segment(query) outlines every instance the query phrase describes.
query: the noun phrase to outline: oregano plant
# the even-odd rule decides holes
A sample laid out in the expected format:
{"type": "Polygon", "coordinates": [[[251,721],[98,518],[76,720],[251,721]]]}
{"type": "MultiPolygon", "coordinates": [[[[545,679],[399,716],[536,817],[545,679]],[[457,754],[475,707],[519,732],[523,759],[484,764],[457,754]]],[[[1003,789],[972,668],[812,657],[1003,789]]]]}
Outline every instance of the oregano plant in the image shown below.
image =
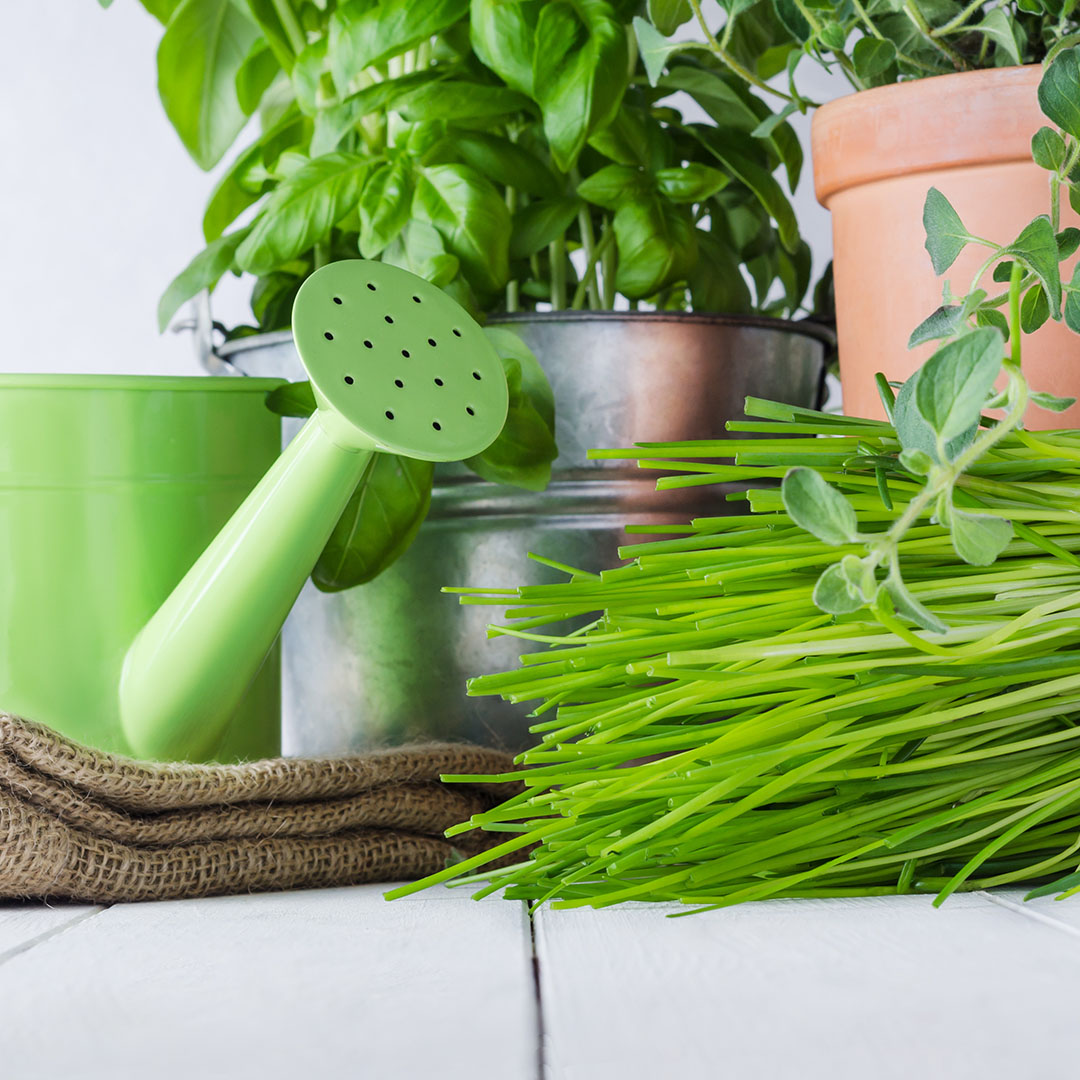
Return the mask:
{"type": "Polygon", "coordinates": [[[794,522],[828,545],[857,545],[863,554],[848,553],[823,571],[813,594],[816,605],[837,616],[869,607],[878,620],[905,638],[913,637],[897,615],[929,631],[944,632],[947,626],[911,593],[904,580],[898,545],[925,518],[948,529],[955,554],[964,562],[978,567],[992,564],[1020,530],[1029,541],[1033,532],[1001,515],[980,510],[970,491],[958,492],[958,480],[1012,432],[1037,449],[1039,439],[1023,432],[1023,418],[1030,403],[1055,412],[1068,408],[1075,400],[1030,390],[1022,369],[1022,339],[1049,319],[1062,320],[1080,334],[1080,267],[1064,282],[1059,266],[1080,247],[1080,229],[1060,227],[1062,194],[1076,207],[1080,197],[1080,48],[1060,52],[1047,66],[1039,86],[1039,103],[1052,126],[1041,127],[1032,140],[1033,157],[1048,172],[1049,212],[1034,219],[1016,238],[1003,244],[972,234],[941,191],[929,190],[923,214],[927,250],[936,275],[945,274],[968,245],[987,251],[964,294],[958,296],[946,282],[943,304],[912,332],[910,345],[940,340],[938,350],[893,394],[893,388],[879,375],[878,386],[899,444],[896,456],[880,456],[874,460],[882,504],[893,510],[889,477],[922,484],[884,531],[863,531],[846,496],[807,466],[788,470],[781,488],[784,507],[794,522]],[[992,296],[978,284],[989,271],[1004,287],[992,296]]]}

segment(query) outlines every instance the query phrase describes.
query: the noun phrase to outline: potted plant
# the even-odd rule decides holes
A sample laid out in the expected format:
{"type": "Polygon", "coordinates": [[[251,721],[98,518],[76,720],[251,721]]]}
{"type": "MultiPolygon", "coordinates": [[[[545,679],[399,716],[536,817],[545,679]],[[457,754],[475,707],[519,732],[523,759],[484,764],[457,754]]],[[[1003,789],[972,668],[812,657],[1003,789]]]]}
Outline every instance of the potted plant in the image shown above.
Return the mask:
{"type": "MultiPolygon", "coordinates": [[[[838,340],[845,409],[853,415],[881,415],[871,376],[879,369],[896,381],[908,377],[929,354],[926,342],[907,350],[908,332],[937,297],[936,286],[921,272],[925,257],[920,226],[927,190],[936,187],[953,205],[972,236],[992,235],[1001,229],[1018,231],[1045,207],[1046,169],[1059,165],[1060,141],[1044,123],[1037,90],[1043,63],[1078,39],[1080,12],[1074,0],[1013,0],[967,3],[909,0],[825,4],[810,0],[762,0],[749,4],[725,4],[727,22],[713,32],[695,0],[677,6],[679,21],[696,19],[699,35],[693,46],[731,74],[754,78],[758,75],[735,50],[739,41],[754,40],[770,74],[787,67],[789,87],[772,91],[784,100],[780,115],[812,106],[797,90],[797,65],[805,55],[844,72],[857,92],[821,107],[813,119],[812,146],[817,198],[832,211],[838,340]],[[865,282],[889,281],[887,303],[866,303],[865,282]]],[[[1037,281],[1025,291],[1025,329],[1035,332],[1025,360],[1034,383],[1058,396],[1080,397],[1080,357],[1076,340],[1053,314],[1037,281]]],[[[984,266],[985,250],[977,245],[964,251],[950,271],[959,294],[978,284],[991,298],[1003,289],[984,266]]],[[[661,35],[673,27],[639,23],[641,46],[655,72],[688,48],[661,35]]],[[[1071,254],[1079,237],[1075,203],[1055,193],[1053,203],[1060,244],[1071,254]]],[[[1031,423],[1080,423],[1080,406],[1075,406],[1059,421],[1035,414],[1031,423]]]]}
{"type": "MultiPolygon", "coordinates": [[[[231,272],[253,274],[252,326],[228,328],[216,354],[244,373],[300,375],[287,330],[292,297],[308,273],[329,260],[361,256],[394,262],[442,286],[488,324],[511,380],[512,407],[507,429],[484,455],[435,476],[426,464],[389,460],[359,487],[313,578],[338,598],[305,596],[286,643],[286,712],[317,715],[319,729],[301,734],[287,722],[287,746],[326,750],[357,742],[360,701],[390,737],[417,723],[435,732],[482,735],[492,716],[475,710],[465,724],[445,710],[478,662],[462,652],[483,636],[482,611],[431,606],[432,591],[461,580],[518,583],[522,567],[506,565],[522,538],[568,563],[614,553],[624,521],[650,486],[616,466],[601,468],[584,460],[588,447],[644,438],[713,436],[749,393],[769,393],[810,405],[818,394],[824,349],[821,332],[779,320],[799,312],[809,284],[810,258],[775,170],[782,167],[793,188],[803,155],[791,128],[737,80],[691,62],[663,87],[650,87],[631,27],[638,3],[558,0],[396,0],[311,3],[294,0],[182,0],[145,4],[166,22],[158,57],[159,87],[166,111],[196,162],[208,168],[221,159],[257,112],[260,130],[239,152],[210,195],[203,222],[207,245],[167,288],[158,313],[163,327],[183,303],[231,272]],[[718,124],[688,124],[667,99],[691,87],[718,124]],[[362,591],[351,587],[391,570],[362,591]]],[[[638,514],[644,525],[717,510],[685,494],[638,514]]],[[[298,415],[310,407],[302,384],[275,397],[276,408],[298,415]]],[[[493,647],[480,666],[497,668],[506,659],[493,647]]]]}

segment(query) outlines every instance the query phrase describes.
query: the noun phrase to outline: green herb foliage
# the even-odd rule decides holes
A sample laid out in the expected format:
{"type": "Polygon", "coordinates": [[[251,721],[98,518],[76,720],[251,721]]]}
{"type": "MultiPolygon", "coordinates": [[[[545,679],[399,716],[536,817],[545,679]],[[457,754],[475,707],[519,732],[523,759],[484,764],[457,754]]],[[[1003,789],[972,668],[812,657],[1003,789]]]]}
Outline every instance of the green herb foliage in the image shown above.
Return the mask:
{"type": "MultiPolygon", "coordinates": [[[[205,169],[234,154],[209,198],[202,225],[207,245],[170,283],[158,306],[161,329],[189,297],[214,288],[227,272],[252,274],[254,325],[232,328],[228,337],[288,328],[298,286],[318,265],[357,255],[402,266],[445,289],[475,315],[552,308],[612,308],[618,296],[661,309],[790,315],[800,309],[810,281],[810,255],[776,171],[782,167],[791,190],[798,181],[803,155],[791,127],[707,56],[679,58],[660,86],[650,86],[630,23],[638,4],[608,0],[142,0],[165,27],[158,55],[158,86],[165,111],[194,160],[205,169]],[[667,99],[688,86],[717,125],[687,124],[667,99]]],[[[338,589],[361,583],[405,549],[430,501],[431,473],[397,459],[368,472],[314,577],[320,587],[338,589]]],[[[545,487],[555,453],[549,387],[531,355],[503,339],[500,347],[511,380],[512,409],[500,441],[468,464],[482,477],[535,490],[545,487]]],[[[679,7],[651,6],[667,24],[679,7]]]]}
{"type": "MultiPolygon", "coordinates": [[[[304,278],[324,261],[361,255],[407,265],[451,292],[474,313],[554,308],[612,308],[618,295],[659,308],[790,314],[799,309],[809,285],[810,259],[786,195],[772,173],[782,166],[793,189],[803,163],[792,128],[707,55],[677,57],[660,86],[648,84],[649,53],[640,53],[630,22],[639,5],[629,0],[142,0],[165,25],[158,60],[159,91],[167,114],[196,163],[212,168],[241,140],[231,164],[210,196],[203,223],[208,252],[198,255],[169,286],[158,311],[163,328],[184,300],[215,285],[225,271],[255,274],[254,325],[232,333],[286,328],[291,298],[304,278]],[[688,85],[717,126],[688,125],[667,99],[688,85]]],[[[681,16],[682,4],[649,5],[665,27],[681,16]]]]}
{"type": "Polygon", "coordinates": [[[785,101],[786,114],[813,104],[798,92],[795,75],[800,62],[807,57],[829,69],[840,69],[856,89],[866,89],[907,79],[988,68],[1035,63],[1049,59],[1080,40],[1080,14],[1076,0],[864,0],[720,0],[722,18],[718,28],[711,27],[698,0],[687,0],[680,5],[649,5],[648,20],[639,18],[634,23],[650,77],[655,80],[666,64],[686,54],[706,50],[724,70],[785,101]],[[700,37],[677,41],[670,38],[677,27],[693,19],[700,37]],[[765,84],[765,80],[786,69],[790,83],[787,93],[765,84]]]}
{"type": "MultiPolygon", "coordinates": [[[[730,500],[748,500],[750,512],[700,519],[664,538],[623,548],[628,564],[598,574],[574,570],[566,583],[502,590],[460,589],[462,603],[511,606],[494,633],[550,646],[522,657],[521,669],[474,679],[469,692],[538,703],[532,729],[541,740],[504,779],[525,782],[525,792],[449,831],[479,829],[508,834],[504,842],[420,883],[461,877],[536,903],[602,906],[636,898],[714,907],[770,897],[936,892],[938,904],[955,891],[1024,881],[1039,895],[1080,893],[1080,431],[1027,432],[1021,423],[1029,405],[1062,410],[1072,401],[1030,393],[1020,365],[1023,299],[1040,288],[1054,318],[1076,293],[1060,282],[1057,200],[1077,162],[1076,135],[1061,127],[1062,148],[1047,156],[1054,206],[1012,242],[999,245],[971,236],[940,194],[927,199],[928,250],[940,270],[969,242],[989,248],[982,274],[1001,263],[1009,288],[996,298],[979,289],[949,300],[959,313],[924,325],[924,336],[945,341],[894,398],[889,383],[879,380],[890,421],[835,416],[752,399],[731,431],[759,436],[596,452],[598,457],[650,456],[638,464],[668,472],[660,489],[717,484],[730,500]],[[526,860],[494,870],[486,864],[529,849],[526,860]],[[584,623],[570,634],[541,632],[571,618],[584,623]]],[[[1064,52],[1047,69],[1050,120],[1068,119],[1080,95],[1074,53],[1064,52]]]]}

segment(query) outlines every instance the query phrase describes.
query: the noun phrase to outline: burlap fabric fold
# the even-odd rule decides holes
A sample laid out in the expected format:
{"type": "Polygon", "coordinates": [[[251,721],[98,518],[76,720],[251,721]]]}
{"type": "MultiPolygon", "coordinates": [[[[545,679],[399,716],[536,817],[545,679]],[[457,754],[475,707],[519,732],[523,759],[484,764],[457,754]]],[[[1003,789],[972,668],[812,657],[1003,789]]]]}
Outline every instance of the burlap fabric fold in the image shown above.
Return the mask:
{"type": "Polygon", "coordinates": [[[510,769],[511,758],[502,752],[472,746],[433,744],[322,759],[277,759],[233,765],[161,764],[138,762],[81,747],[43,726],[0,712],[0,898],[68,898],[91,902],[137,901],[411,879],[439,870],[458,852],[469,855],[499,839],[478,831],[447,841],[442,831],[513,794],[508,784],[442,784],[442,774],[492,775],[510,769]]]}

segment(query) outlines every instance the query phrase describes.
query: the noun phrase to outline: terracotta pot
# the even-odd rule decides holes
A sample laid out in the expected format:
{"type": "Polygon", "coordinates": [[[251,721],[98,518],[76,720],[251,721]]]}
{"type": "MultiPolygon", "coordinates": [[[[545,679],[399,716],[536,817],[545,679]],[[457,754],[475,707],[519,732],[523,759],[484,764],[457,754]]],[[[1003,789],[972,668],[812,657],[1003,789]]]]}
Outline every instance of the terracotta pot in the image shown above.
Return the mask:
{"type": "MultiPolygon", "coordinates": [[[[1010,242],[1032,218],[1049,210],[1047,173],[1031,161],[1030,138],[1046,121],[1037,104],[1037,89],[1042,67],[1033,65],[941,76],[859,92],[825,105],[815,115],[811,132],[816,198],[832,212],[839,351],[845,413],[850,415],[883,416],[872,376],[881,370],[891,379],[907,378],[935,349],[932,343],[909,351],[906,346],[911,331],[942,302],[943,279],[935,277],[925,247],[921,213],[928,188],[937,187],[950,200],[971,233],[1000,242],[1010,242]]],[[[1033,389],[1080,398],[1080,338],[1060,323],[1049,323],[1025,340],[1023,365],[1033,389]]],[[[946,273],[958,294],[966,293],[987,249],[970,244],[946,273]]],[[[1032,408],[1027,419],[1030,427],[1080,426],[1080,403],[1061,415],[1032,408]]],[[[1062,227],[1080,223],[1063,197],[1062,227]]],[[[1003,289],[986,276],[981,285],[993,292],[1003,289]]]]}

